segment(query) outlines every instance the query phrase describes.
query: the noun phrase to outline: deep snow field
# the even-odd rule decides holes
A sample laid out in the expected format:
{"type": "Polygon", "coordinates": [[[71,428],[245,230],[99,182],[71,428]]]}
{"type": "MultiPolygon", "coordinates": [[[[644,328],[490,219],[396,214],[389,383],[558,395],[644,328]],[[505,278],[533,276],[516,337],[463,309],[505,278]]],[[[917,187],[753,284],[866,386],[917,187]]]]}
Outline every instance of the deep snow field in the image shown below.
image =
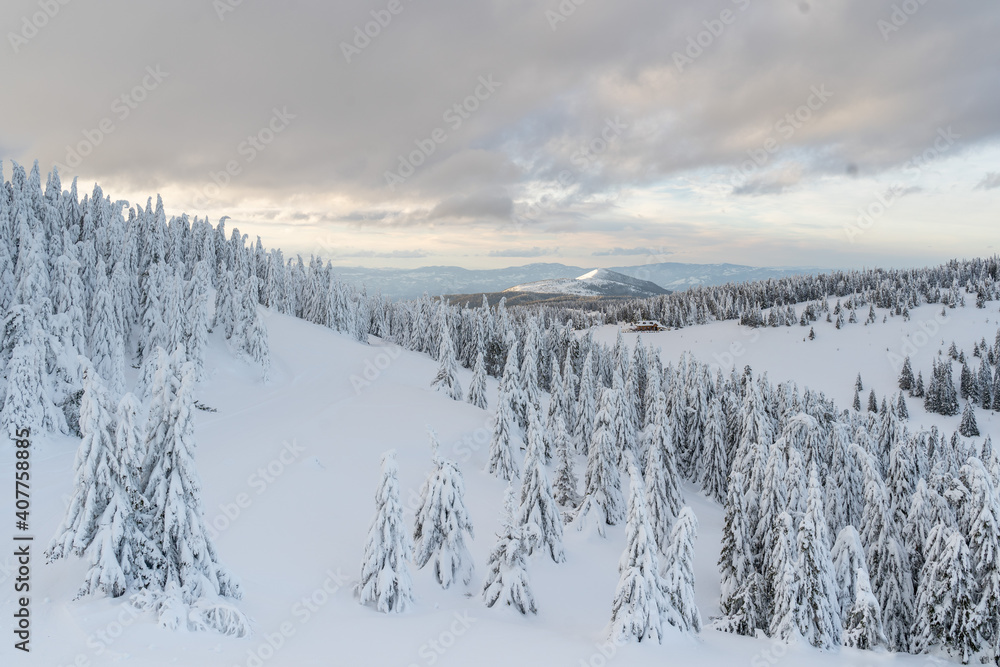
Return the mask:
{"type": "MultiPolygon", "coordinates": [[[[33,632],[31,655],[13,650],[9,630],[0,655],[0,665],[280,666],[581,665],[943,665],[937,658],[844,650],[829,652],[721,633],[707,627],[696,639],[668,633],[663,644],[607,645],[606,638],[625,526],[610,528],[606,539],[568,526],[565,533],[567,563],[556,565],[538,553],[529,564],[539,614],[525,618],[508,609],[486,609],[479,594],[489,552],[494,543],[505,484],[486,473],[490,414],[429,389],[437,364],[430,358],[381,344],[365,346],[331,330],[272,313],[267,318],[273,366],[266,384],[257,370],[233,358],[216,332],[208,359],[209,379],[199,387],[198,400],[217,412],[199,411],[196,419],[197,459],[208,523],[214,527],[219,557],[241,579],[244,597],[238,604],[253,620],[254,636],[244,639],[160,629],[153,617],[106,598],[73,601],[88,564],[73,558],[46,565],[41,554],[60,521],[71,486],[76,438],[35,437],[32,462],[33,632]],[[476,539],[469,545],[478,567],[471,587],[441,590],[428,570],[413,572],[417,604],[403,615],[385,615],[358,604],[351,590],[358,578],[364,542],[373,513],[380,454],[390,448],[398,449],[402,495],[411,522],[418,490],[431,466],[426,428],[437,430],[443,455],[457,460],[463,472],[476,539]]],[[[996,302],[983,311],[970,307],[949,310],[942,322],[940,305],[917,308],[908,323],[897,317],[870,325],[815,323],[816,340],[805,339],[810,327],[748,329],[730,321],[642,336],[662,350],[665,363],[690,350],[703,361],[767,371],[772,382],[791,380],[826,393],[842,408],[850,406],[857,372],[880,398],[895,393],[897,372],[889,353],[902,355],[909,336],[913,369],[928,378],[933,355],[954,341],[971,356],[973,340],[993,341],[999,323],[996,302]]],[[[698,602],[704,622],[718,613],[718,557],[723,509],[688,485],[684,491],[700,522],[696,566],[698,602]]],[[[13,516],[13,447],[0,443],[3,516],[13,516]]],[[[0,597],[8,629],[14,604],[10,550],[5,546],[0,554],[0,597]]],[[[917,400],[909,398],[910,428],[936,424],[950,435],[960,419],[927,415],[917,400]]],[[[978,410],[980,431],[1000,437],[996,418],[978,410]]],[[[594,332],[597,339],[613,344],[618,327],[606,326],[594,332]]],[[[496,381],[490,378],[491,409],[495,402],[496,381]]],[[[461,378],[466,389],[472,372],[462,369],[461,378]]]]}

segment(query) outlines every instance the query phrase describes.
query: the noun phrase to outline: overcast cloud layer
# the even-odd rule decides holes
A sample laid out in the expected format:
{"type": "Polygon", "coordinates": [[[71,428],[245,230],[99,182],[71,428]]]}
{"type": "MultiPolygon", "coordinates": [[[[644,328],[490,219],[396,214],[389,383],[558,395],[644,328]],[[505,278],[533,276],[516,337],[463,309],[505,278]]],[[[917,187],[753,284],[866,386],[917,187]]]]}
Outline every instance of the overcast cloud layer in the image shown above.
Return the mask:
{"type": "Polygon", "coordinates": [[[339,2],[207,0],[160,3],[8,0],[0,12],[0,73],[5,93],[0,120],[0,157],[59,169],[88,189],[96,180],[113,196],[138,200],[161,191],[170,212],[233,217],[231,224],[289,250],[318,251],[342,264],[499,266],[534,261],[562,261],[583,265],[662,261],[730,261],[748,264],[855,266],[877,262],[904,265],[991,252],[1000,196],[1000,4],[985,1],[777,0],[592,0],[502,1],[382,0],[339,2]]]}

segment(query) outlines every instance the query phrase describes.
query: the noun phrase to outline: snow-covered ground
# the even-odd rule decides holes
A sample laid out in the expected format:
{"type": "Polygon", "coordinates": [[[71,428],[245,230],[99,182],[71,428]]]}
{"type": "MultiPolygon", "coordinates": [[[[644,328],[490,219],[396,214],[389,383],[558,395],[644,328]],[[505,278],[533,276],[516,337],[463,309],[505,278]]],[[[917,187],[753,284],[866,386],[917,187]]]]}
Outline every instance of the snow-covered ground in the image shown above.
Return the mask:
{"type": "MultiPolygon", "coordinates": [[[[540,614],[526,618],[506,609],[486,609],[478,592],[494,542],[505,485],[484,472],[489,440],[488,413],[428,389],[437,364],[427,357],[379,344],[364,346],[330,330],[277,314],[266,318],[272,353],[271,381],[262,384],[258,371],[234,359],[216,333],[207,363],[212,377],[200,387],[198,400],[217,412],[199,411],[196,420],[197,454],[208,523],[214,527],[220,557],[241,579],[245,597],[238,604],[253,620],[255,634],[247,639],[162,630],[151,617],[109,599],[72,600],[87,570],[84,561],[70,559],[44,566],[41,553],[59,523],[71,485],[76,439],[64,437],[36,438],[33,457],[32,522],[35,539],[32,575],[32,654],[13,651],[8,631],[0,664],[63,665],[305,666],[354,665],[753,665],[929,665],[937,659],[842,649],[828,653],[705,629],[697,639],[668,634],[663,644],[612,646],[605,641],[625,527],[610,528],[606,539],[568,527],[565,537],[567,563],[556,565],[539,554],[531,558],[530,574],[540,614]],[[383,450],[398,449],[402,495],[411,521],[419,488],[431,465],[426,428],[437,430],[444,455],[456,460],[465,475],[468,507],[477,533],[470,547],[478,568],[472,587],[441,590],[428,571],[415,571],[416,606],[403,615],[384,615],[356,603],[351,590],[357,579],[383,450]]],[[[851,403],[856,373],[880,396],[894,393],[897,371],[889,355],[910,353],[914,369],[928,377],[931,357],[954,341],[969,354],[974,340],[992,341],[999,323],[995,303],[986,310],[954,309],[941,321],[939,306],[916,309],[909,323],[898,317],[866,326],[815,323],[816,340],[807,340],[808,327],[748,330],[731,321],[643,336],[672,361],[688,349],[703,360],[768,372],[772,381],[793,380],[825,392],[845,408],[851,403]],[[904,349],[908,335],[916,351],[904,349]],[[917,335],[936,326],[933,336],[917,335]]],[[[704,620],[718,612],[718,568],[722,510],[690,486],[684,491],[700,522],[696,561],[697,597],[704,620]]],[[[0,477],[5,487],[3,516],[13,516],[13,449],[5,442],[0,445],[0,477]]],[[[0,559],[0,599],[9,624],[14,605],[12,560],[6,547],[0,559]]],[[[930,417],[910,398],[911,426],[937,424],[951,433],[960,418],[930,417]]],[[[979,428],[997,438],[996,418],[979,410],[979,428]]],[[[602,327],[597,339],[613,343],[617,327],[602,327]]],[[[495,403],[496,383],[490,379],[490,400],[495,403]]],[[[472,373],[462,370],[461,379],[467,387],[472,373]]]]}

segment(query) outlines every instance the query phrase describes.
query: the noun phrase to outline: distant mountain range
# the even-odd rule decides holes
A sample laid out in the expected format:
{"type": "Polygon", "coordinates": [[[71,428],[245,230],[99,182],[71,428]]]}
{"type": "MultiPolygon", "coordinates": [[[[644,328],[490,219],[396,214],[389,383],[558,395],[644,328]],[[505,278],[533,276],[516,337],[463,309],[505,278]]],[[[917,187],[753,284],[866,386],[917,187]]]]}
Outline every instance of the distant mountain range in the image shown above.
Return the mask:
{"type": "MultiPolygon", "coordinates": [[[[518,267],[474,270],[451,266],[432,266],[413,269],[392,269],[357,267],[335,267],[336,274],[344,280],[365,285],[370,293],[379,291],[384,295],[395,300],[417,298],[425,292],[431,295],[503,292],[509,288],[539,281],[575,279],[594,269],[554,263],[534,263],[518,267]]],[[[626,267],[612,267],[609,271],[652,283],[665,290],[676,291],[700,285],[707,286],[821,272],[821,269],[798,267],[773,267],[765,268],[728,264],[691,264],[666,262],[626,267]]]]}
{"type": "Polygon", "coordinates": [[[644,298],[670,293],[667,290],[654,283],[607,269],[596,269],[575,278],[565,279],[551,279],[527,283],[508,288],[505,292],[527,292],[543,294],[561,294],[581,296],[622,296],[644,298]]]}

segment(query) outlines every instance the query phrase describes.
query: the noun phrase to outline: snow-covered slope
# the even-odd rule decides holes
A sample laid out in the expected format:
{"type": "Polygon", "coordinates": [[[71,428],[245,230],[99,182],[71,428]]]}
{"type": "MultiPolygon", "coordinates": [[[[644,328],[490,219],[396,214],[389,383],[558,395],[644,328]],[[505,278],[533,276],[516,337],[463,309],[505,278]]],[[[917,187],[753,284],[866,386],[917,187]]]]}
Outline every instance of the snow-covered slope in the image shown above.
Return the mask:
{"type": "MultiPolygon", "coordinates": [[[[606,539],[568,527],[565,537],[567,563],[557,565],[535,555],[528,566],[540,614],[526,619],[506,609],[486,609],[479,595],[488,553],[494,543],[504,484],[483,471],[488,451],[490,414],[428,389],[437,364],[427,357],[379,344],[364,346],[330,330],[280,315],[267,316],[273,361],[270,383],[261,384],[258,371],[234,360],[216,332],[207,364],[212,377],[199,388],[199,401],[218,412],[199,412],[196,418],[197,457],[208,521],[214,528],[220,557],[242,580],[245,598],[237,604],[253,619],[255,634],[248,640],[160,629],[152,618],[108,599],[73,600],[87,567],[73,558],[44,566],[39,555],[61,519],[71,484],[76,438],[36,438],[33,462],[32,518],[36,542],[32,573],[33,651],[27,659],[5,642],[0,652],[0,664],[294,667],[341,665],[690,665],[929,665],[928,657],[889,655],[845,649],[827,652],[705,630],[695,640],[668,633],[665,642],[613,647],[605,640],[625,526],[610,528],[606,539]],[[441,590],[429,571],[415,571],[416,606],[407,614],[387,616],[358,604],[353,596],[379,475],[379,454],[392,447],[399,451],[400,481],[407,522],[412,520],[418,490],[430,466],[426,427],[438,430],[444,455],[457,461],[465,477],[468,504],[476,533],[470,548],[478,568],[472,586],[441,590]]],[[[896,373],[887,355],[901,350],[939,317],[940,306],[916,309],[910,323],[897,318],[867,326],[815,323],[816,341],[803,340],[807,327],[748,330],[729,322],[643,336],[671,359],[691,349],[703,360],[769,372],[772,381],[793,379],[826,392],[844,406],[850,401],[856,372],[880,394],[892,391],[896,373]]],[[[696,596],[704,619],[718,613],[721,508],[688,485],[683,489],[700,522],[696,556],[696,596]]],[[[982,336],[991,339],[998,325],[995,303],[988,310],[952,309],[926,345],[911,354],[915,370],[929,368],[931,355],[954,339],[967,349],[982,336]]],[[[0,607],[13,609],[13,559],[0,555],[0,607]]],[[[930,417],[911,399],[911,425],[937,423],[953,430],[958,418],[930,417]]],[[[11,483],[14,459],[11,444],[0,443],[0,477],[11,483]]],[[[998,439],[997,420],[981,412],[980,429],[998,439]]],[[[4,494],[3,515],[13,516],[12,494],[4,494]]],[[[600,329],[599,339],[614,341],[615,327],[600,329]]],[[[489,398],[494,405],[497,385],[490,379],[489,398]]],[[[460,370],[462,383],[468,385],[471,373],[460,370]]]]}
{"type": "Polygon", "coordinates": [[[506,292],[525,292],[545,294],[563,294],[583,296],[630,296],[639,298],[655,296],[669,293],[665,289],[651,282],[632,277],[607,269],[595,269],[572,279],[553,279],[522,284],[507,288],[506,292]]]}

